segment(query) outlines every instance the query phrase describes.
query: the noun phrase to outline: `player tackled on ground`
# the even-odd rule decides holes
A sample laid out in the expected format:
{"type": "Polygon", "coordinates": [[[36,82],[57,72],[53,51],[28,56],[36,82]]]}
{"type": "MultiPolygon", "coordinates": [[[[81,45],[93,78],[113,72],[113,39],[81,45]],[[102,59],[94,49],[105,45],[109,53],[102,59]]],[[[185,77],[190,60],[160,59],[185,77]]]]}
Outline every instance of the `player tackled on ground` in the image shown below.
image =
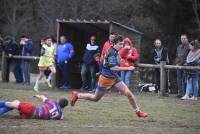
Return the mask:
{"type": "Polygon", "coordinates": [[[19,112],[21,118],[24,119],[28,119],[32,118],[41,119],[47,120],[52,119],[58,120],[63,119],[62,109],[68,105],[68,100],[65,98],[61,98],[57,100],[53,100],[44,96],[45,95],[36,95],[33,97],[35,97],[40,100],[43,101],[44,104],[42,106],[36,105],[32,103],[23,101],[16,100],[11,102],[7,101],[0,101],[0,116],[14,109],[17,109],[19,112]]]}
{"type": "Polygon", "coordinates": [[[108,49],[104,57],[103,62],[103,66],[101,71],[101,75],[99,77],[98,86],[96,90],[95,94],[85,93],[80,93],[76,91],[74,91],[72,92],[71,101],[71,105],[74,106],[78,99],[83,99],[93,101],[99,101],[105,94],[105,92],[113,86],[126,96],[128,97],[129,102],[133,108],[138,117],[147,117],[147,113],[140,111],[139,107],[133,94],[132,93],[120,78],[118,75],[118,71],[128,70],[132,70],[136,69],[132,66],[128,67],[120,67],[120,58],[118,52],[123,46],[123,39],[121,36],[117,35],[114,40],[113,43],[114,43],[113,46],[108,49]]]}

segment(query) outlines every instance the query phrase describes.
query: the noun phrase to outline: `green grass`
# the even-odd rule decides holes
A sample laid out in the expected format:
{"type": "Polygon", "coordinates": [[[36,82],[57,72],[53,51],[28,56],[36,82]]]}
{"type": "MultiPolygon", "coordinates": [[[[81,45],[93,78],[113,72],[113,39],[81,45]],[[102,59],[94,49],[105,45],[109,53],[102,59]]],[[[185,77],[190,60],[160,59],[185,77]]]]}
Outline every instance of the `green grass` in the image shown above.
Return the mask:
{"type": "MultiPolygon", "coordinates": [[[[63,134],[67,133],[84,134],[129,134],[137,133],[138,134],[200,134],[200,101],[183,101],[176,98],[172,96],[167,98],[165,97],[159,97],[153,94],[139,94],[138,92],[136,96],[140,105],[141,109],[149,113],[149,117],[145,119],[141,119],[136,116],[132,110],[131,106],[128,103],[126,97],[119,95],[115,93],[109,93],[98,102],[91,102],[83,100],[78,101],[75,107],[68,106],[63,112],[64,114],[64,120],[58,121],[52,120],[48,121],[32,119],[28,120],[19,119],[17,111],[13,111],[5,115],[0,117],[0,133],[16,134],[20,133],[25,134],[39,134],[51,134],[58,133],[63,134]]],[[[21,85],[17,85],[13,83],[5,84],[7,83],[0,83],[0,100],[12,100],[17,99],[22,100],[31,101],[38,104],[39,103],[36,99],[32,97],[34,93],[29,86],[21,85]]],[[[44,89],[47,87],[43,85],[41,93],[49,97],[54,98],[62,97],[63,95],[70,99],[70,92],[66,92],[55,89],[44,89]]]]}

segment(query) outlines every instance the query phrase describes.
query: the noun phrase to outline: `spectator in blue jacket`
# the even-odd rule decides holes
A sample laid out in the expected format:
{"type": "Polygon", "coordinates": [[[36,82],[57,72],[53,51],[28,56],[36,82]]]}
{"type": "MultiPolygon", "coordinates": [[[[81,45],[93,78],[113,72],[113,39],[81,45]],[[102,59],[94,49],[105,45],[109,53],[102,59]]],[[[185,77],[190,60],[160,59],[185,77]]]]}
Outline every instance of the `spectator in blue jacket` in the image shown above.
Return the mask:
{"type": "MultiPolygon", "coordinates": [[[[33,52],[33,44],[32,40],[27,37],[26,35],[22,35],[20,38],[20,44],[22,49],[21,54],[23,56],[32,56],[33,52]]],[[[23,82],[26,84],[30,84],[30,67],[31,61],[26,59],[23,59],[22,62],[22,68],[23,78],[23,82]]]]}
{"type": "Polygon", "coordinates": [[[96,43],[96,38],[95,36],[91,36],[90,39],[90,43],[87,44],[83,57],[83,63],[81,69],[82,84],[82,88],[87,89],[89,89],[89,85],[91,90],[94,90],[95,86],[96,72],[96,62],[94,58],[93,59],[94,55],[95,54],[100,52],[99,47],[96,43]],[[89,74],[91,79],[88,79],[88,74],[89,74]]]}
{"type": "Polygon", "coordinates": [[[61,36],[60,39],[60,44],[58,44],[57,49],[57,63],[58,67],[61,71],[64,79],[64,84],[59,88],[66,89],[71,89],[71,86],[69,80],[70,66],[71,60],[74,54],[74,50],[73,45],[69,42],[67,41],[66,36],[61,36]]]}

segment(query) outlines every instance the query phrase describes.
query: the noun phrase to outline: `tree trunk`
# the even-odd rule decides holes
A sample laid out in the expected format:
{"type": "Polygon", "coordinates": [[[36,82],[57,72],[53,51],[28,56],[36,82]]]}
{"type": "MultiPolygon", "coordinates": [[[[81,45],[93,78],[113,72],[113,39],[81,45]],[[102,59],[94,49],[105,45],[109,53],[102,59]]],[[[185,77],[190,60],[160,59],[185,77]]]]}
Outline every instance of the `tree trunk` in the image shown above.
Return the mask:
{"type": "Polygon", "coordinates": [[[196,20],[198,26],[199,32],[200,30],[200,20],[198,10],[198,4],[197,0],[191,0],[194,13],[195,14],[196,20]]]}

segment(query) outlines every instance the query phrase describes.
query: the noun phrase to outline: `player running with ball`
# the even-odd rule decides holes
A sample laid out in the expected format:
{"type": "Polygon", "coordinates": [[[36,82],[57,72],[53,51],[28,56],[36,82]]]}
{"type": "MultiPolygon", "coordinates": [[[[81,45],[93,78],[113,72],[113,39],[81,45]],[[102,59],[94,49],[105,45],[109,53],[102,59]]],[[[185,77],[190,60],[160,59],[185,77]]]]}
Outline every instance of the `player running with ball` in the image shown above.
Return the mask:
{"type": "Polygon", "coordinates": [[[98,86],[96,90],[95,94],[87,93],[80,93],[76,91],[73,91],[71,97],[71,105],[74,106],[78,99],[83,99],[97,102],[98,101],[103,97],[108,89],[109,89],[113,86],[126,96],[127,96],[128,99],[130,104],[133,108],[134,111],[138,117],[143,117],[143,118],[147,117],[147,113],[140,111],[140,109],[136,101],[136,99],[132,93],[120,78],[118,75],[118,71],[128,70],[132,70],[136,69],[132,66],[128,67],[120,67],[120,58],[118,52],[123,46],[123,39],[121,36],[117,35],[114,40],[113,43],[114,43],[107,51],[104,57],[102,71],[101,69],[101,74],[99,77],[98,86]]]}

